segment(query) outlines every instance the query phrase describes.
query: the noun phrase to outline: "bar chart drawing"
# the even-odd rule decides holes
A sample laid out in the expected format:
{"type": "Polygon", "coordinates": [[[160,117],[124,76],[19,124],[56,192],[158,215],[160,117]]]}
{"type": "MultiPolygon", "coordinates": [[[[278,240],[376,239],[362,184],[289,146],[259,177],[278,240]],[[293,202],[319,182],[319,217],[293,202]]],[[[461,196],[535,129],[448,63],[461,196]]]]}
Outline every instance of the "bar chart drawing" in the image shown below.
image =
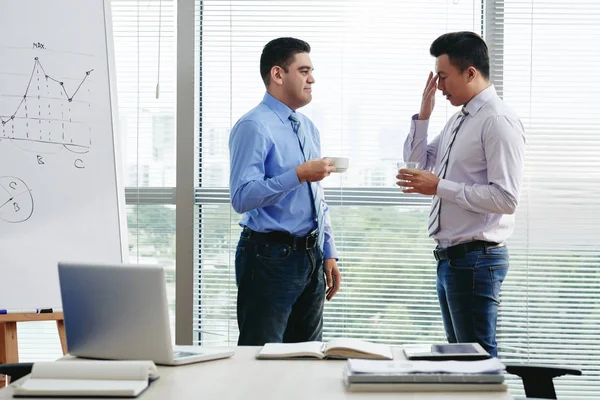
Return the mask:
{"type": "Polygon", "coordinates": [[[31,190],[23,180],[13,176],[0,176],[0,222],[17,223],[25,222],[32,216],[34,209],[34,202],[31,190]]]}
{"type": "Polygon", "coordinates": [[[47,71],[39,57],[34,57],[33,66],[27,80],[23,81],[22,92],[4,93],[0,90],[0,97],[2,101],[0,111],[0,142],[9,141],[22,150],[40,153],[56,153],[64,148],[73,153],[86,153],[90,150],[92,143],[92,130],[90,120],[92,113],[92,96],[88,84],[94,69],[83,71],[80,76],[66,78],[54,71],[47,71]]]}

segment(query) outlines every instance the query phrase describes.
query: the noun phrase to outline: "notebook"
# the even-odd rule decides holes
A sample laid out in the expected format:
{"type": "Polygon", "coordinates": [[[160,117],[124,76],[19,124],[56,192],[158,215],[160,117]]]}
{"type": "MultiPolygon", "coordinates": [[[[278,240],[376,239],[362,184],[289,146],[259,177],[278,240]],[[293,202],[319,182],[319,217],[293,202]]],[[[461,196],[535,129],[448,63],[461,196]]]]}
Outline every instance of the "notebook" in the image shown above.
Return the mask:
{"type": "Polygon", "coordinates": [[[438,383],[434,384],[428,383],[350,383],[346,382],[346,389],[351,392],[506,392],[508,388],[505,383],[438,383]]]}
{"type": "Polygon", "coordinates": [[[324,359],[328,358],[343,359],[351,358],[372,359],[389,360],[393,359],[393,353],[391,348],[387,345],[374,343],[357,339],[335,339],[326,343],[322,342],[278,343],[268,343],[264,345],[257,355],[257,359],[275,359],[298,358],[311,358],[324,359]]]}
{"type": "Polygon", "coordinates": [[[14,397],[46,397],[55,396],[78,397],[136,397],[146,389],[150,382],[158,378],[158,372],[155,364],[151,361],[100,361],[76,360],[72,361],[42,362],[35,363],[28,379],[14,389],[14,397]]]}

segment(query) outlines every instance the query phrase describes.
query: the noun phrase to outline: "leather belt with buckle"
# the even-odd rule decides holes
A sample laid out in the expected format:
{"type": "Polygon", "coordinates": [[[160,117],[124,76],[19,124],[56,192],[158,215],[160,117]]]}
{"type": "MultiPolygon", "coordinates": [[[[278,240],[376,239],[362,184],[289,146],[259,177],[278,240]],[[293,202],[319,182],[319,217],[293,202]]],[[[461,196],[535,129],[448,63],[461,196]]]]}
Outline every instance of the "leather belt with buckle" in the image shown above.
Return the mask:
{"type": "Polygon", "coordinates": [[[465,257],[469,252],[484,250],[487,251],[488,249],[502,247],[504,246],[504,243],[498,243],[486,241],[476,240],[478,241],[467,242],[441,249],[437,249],[433,250],[434,257],[438,261],[457,259],[465,257]]]}
{"type": "Polygon", "coordinates": [[[258,241],[275,242],[289,245],[294,249],[310,249],[317,246],[318,234],[316,230],[312,232],[308,235],[303,237],[299,237],[291,235],[285,232],[279,231],[266,232],[266,233],[254,231],[247,227],[244,227],[244,231],[248,236],[249,239],[258,241]]]}

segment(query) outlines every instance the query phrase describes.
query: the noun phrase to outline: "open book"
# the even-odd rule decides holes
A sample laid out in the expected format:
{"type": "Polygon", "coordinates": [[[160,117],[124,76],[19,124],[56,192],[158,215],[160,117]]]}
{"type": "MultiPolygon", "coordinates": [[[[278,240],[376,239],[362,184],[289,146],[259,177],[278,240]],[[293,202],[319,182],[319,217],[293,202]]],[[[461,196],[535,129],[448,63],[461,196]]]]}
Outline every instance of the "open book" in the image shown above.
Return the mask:
{"type": "Polygon", "coordinates": [[[393,359],[393,351],[389,346],[356,339],[336,339],[327,343],[319,342],[283,343],[266,343],[257,355],[258,359],[300,358],[305,357],[322,359],[327,358],[345,359],[350,358],[376,359],[389,360],[393,359]]]}
{"type": "Polygon", "coordinates": [[[158,371],[153,361],[115,361],[65,360],[56,362],[43,362],[35,363],[29,378],[14,390],[14,397],[47,397],[54,396],[77,397],[136,397],[148,387],[149,382],[158,378],[158,371]]]}

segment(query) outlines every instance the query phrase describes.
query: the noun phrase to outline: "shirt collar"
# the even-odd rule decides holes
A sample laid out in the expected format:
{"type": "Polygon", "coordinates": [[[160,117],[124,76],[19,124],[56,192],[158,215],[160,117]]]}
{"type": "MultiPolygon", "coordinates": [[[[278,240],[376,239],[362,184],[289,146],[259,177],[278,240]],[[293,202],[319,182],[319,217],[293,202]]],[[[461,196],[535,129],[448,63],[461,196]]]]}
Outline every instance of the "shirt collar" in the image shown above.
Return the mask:
{"type": "Polygon", "coordinates": [[[484,104],[488,102],[491,98],[497,95],[494,85],[491,85],[485,89],[478,94],[474,97],[466,104],[465,108],[469,115],[474,116],[484,104]]]}
{"type": "Polygon", "coordinates": [[[278,117],[282,123],[286,123],[289,117],[294,111],[289,107],[277,99],[267,92],[266,92],[263,98],[262,102],[274,112],[278,117]]]}

